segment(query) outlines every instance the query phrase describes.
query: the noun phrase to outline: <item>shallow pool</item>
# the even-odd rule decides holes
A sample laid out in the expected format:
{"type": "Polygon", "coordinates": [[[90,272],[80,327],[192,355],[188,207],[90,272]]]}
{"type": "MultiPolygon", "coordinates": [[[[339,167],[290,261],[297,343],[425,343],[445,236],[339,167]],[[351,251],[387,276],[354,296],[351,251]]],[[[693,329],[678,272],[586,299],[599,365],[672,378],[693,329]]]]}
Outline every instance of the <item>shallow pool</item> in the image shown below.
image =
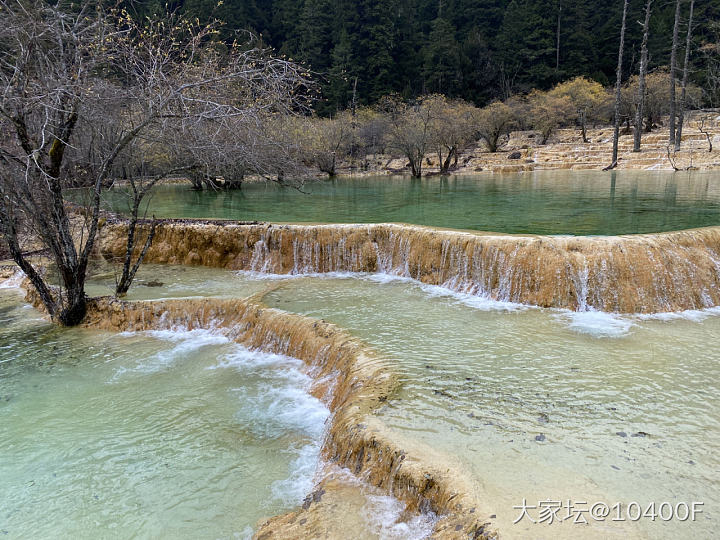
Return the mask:
{"type": "MultiPolygon", "coordinates": [[[[599,313],[574,313],[495,303],[384,275],[342,278],[295,278],[264,298],[270,306],[322,318],[343,326],[387,356],[403,378],[400,391],[378,412],[385,422],[400,432],[460,458],[504,538],[587,537],[710,538],[715,535],[720,499],[717,472],[720,468],[720,352],[712,344],[720,340],[720,318],[711,311],[669,315],[660,318],[616,317],[599,313]],[[625,521],[592,521],[590,527],[567,522],[541,526],[524,519],[515,524],[523,498],[537,507],[540,501],[586,502],[585,509],[597,502],[625,505],[625,521]],[[642,506],[702,502],[694,520],[629,519],[627,505],[633,501],[642,506]]],[[[529,512],[538,521],[538,509],[529,512]]]]}
{"type": "Polygon", "coordinates": [[[116,334],[85,329],[62,329],[49,325],[12,290],[0,290],[0,536],[11,538],[248,538],[258,520],[296,507],[311,490],[329,410],[309,392],[311,381],[300,360],[248,350],[215,332],[176,330],[116,334]]]}

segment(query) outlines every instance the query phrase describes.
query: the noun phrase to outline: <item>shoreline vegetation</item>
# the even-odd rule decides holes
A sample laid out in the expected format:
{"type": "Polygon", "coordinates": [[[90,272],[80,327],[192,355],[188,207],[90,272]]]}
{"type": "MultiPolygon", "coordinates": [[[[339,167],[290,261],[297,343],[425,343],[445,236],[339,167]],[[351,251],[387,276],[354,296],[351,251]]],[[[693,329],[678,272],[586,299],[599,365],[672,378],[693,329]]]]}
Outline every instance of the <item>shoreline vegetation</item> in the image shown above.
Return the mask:
{"type": "MultiPolygon", "coordinates": [[[[510,132],[505,143],[494,152],[490,152],[482,141],[478,141],[459,152],[457,165],[444,172],[436,154],[428,153],[424,155],[423,177],[461,175],[522,173],[535,171],[568,170],[604,171],[611,159],[613,150],[612,125],[586,128],[588,143],[578,140],[578,130],[574,128],[559,128],[546,144],[538,144],[536,132],[530,130],[510,132]]],[[[666,134],[662,130],[644,136],[641,152],[633,152],[633,133],[620,136],[618,165],[614,170],[677,171],[707,171],[720,169],[720,155],[717,151],[720,146],[720,110],[690,112],[682,138],[682,150],[676,151],[668,147],[666,134]]],[[[333,176],[317,171],[314,179],[346,178],[389,175],[413,177],[407,159],[395,153],[369,154],[362,160],[343,160],[338,162],[333,176]]],[[[192,184],[191,180],[182,175],[161,180],[158,184],[192,184]]],[[[268,182],[268,178],[250,175],[243,178],[242,183],[268,182]]],[[[223,189],[223,177],[218,177],[215,189],[223,189]]],[[[114,185],[121,186],[127,183],[122,179],[116,179],[114,185]]]]}

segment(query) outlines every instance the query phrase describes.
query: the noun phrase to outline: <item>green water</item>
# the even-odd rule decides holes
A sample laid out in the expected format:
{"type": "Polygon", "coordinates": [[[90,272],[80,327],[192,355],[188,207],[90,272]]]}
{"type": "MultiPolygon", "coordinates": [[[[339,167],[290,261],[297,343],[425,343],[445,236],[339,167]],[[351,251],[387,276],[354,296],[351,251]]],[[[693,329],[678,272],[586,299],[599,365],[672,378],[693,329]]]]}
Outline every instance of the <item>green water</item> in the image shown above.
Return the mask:
{"type": "Polygon", "coordinates": [[[378,275],[358,278],[297,278],[270,293],[264,300],[273,307],[317,317],[339,324],[389,358],[401,377],[401,389],[378,413],[389,425],[403,435],[420,440],[460,460],[468,476],[504,538],[716,538],[720,499],[720,352],[713,344],[720,340],[720,316],[698,312],[655,319],[619,318],[599,313],[574,313],[497,304],[408,281],[399,281],[378,275]],[[553,525],[532,524],[527,520],[514,525],[523,497],[531,504],[546,500],[604,502],[610,505],[635,501],[646,507],[650,503],[704,502],[703,512],[690,521],[652,519],[594,522],[588,527],[567,522],[553,525]]]}
{"type": "MultiPolygon", "coordinates": [[[[677,173],[638,171],[599,172],[595,171],[545,171],[516,175],[482,175],[414,180],[390,176],[357,178],[313,182],[304,186],[307,194],[270,184],[246,184],[241,191],[194,192],[186,185],[160,186],[154,191],[148,213],[170,218],[218,218],[283,222],[365,223],[400,222],[432,226],[511,233],[598,235],[660,232],[720,224],[720,185],[714,172],[677,173]]],[[[126,212],[129,208],[127,195],[120,189],[106,194],[107,205],[115,211],[126,212]]]]}
{"type": "MultiPolygon", "coordinates": [[[[186,298],[220,297],[246,298],[262,291],[268,286],[268,280],[258,279],[253,273],[233,273],[226,270],[203,267],[194,267],[178,265],[143,264],[138,270],[132,285],[124,300],[132,301],[186,298]]],[[[115,285],[121,269],[118,265],[102,263],[94,268],[86,284],[86,293],[90,296],[104,296],[114,294],[115,285]]]]}
{"type": "Polygon", "coordinates": [[[0,289],[0,527],[0,537],[16,539],[37,538],[248,538],[259,519],[296,507],[311,490],[328,409],[309,393],[310,381],[300,360],[249,351],[217,334],[201,330],[114,334],[83,329],[61,329],[48,324],[32,309],[23,305],[17,292],[0,289]]]}

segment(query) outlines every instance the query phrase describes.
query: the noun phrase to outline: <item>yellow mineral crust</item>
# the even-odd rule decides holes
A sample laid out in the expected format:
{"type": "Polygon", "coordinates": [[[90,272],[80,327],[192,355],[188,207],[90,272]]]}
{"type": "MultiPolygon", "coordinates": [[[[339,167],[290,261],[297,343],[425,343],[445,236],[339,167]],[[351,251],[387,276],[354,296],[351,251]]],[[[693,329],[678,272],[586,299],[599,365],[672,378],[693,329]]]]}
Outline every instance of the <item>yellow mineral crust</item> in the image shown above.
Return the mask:
{"type": "MultiPolygon", "coordinates": [[[[277,273],[384,272],[413,278],[423,283],[444,286],[456,291],[482,295],[495,300],[580,311],[590,309],[622,313],[651,313],[700,309],[720,305],[720,227],[654,234],[596,237],[505,235],[448,230],[401,224],[345,225],[245,225],[223,222],[165,221],[158,226],[155,240],[146,257],[146,262],[196,265],[277,273]]],[[[117,222],[104,226],[99,248],[106,259],[124,256],[126,234],[124,222],[117,222]]]]}
{"type": "MultiPolygon", "coordinates": [[[[439,538],[493,538],[497,535],[461,467],[452,457],[441,454],[416,441],[403,440],[372,415],[374,409],[390,397],[397,382],[385,362],[366,346],[332,324],[266,307],[256,300],[224,299],[192,299],[137,302],[126,302],[110,297],[90,299],[84,325],[91,328],[118,331],[138,331],[179,327],[216,329],[235,341],[251,348],[295,357],[304,360],[315,382],[313,393],[326,402],[333,415],[323,446],[323,457],[327,462],[344,467],[363,480],[386,491],[407,504],[409,511],[432,511],[439,515],[433,535],[439,538]]],[[[269,519],[260,524],[257,538],[342,538],[346,524],[338,508],[352,488],[326,476],[299,510],[269,519]]],[[[41,307],[37,296],[26,279],[27,300],[41,307]]]]}

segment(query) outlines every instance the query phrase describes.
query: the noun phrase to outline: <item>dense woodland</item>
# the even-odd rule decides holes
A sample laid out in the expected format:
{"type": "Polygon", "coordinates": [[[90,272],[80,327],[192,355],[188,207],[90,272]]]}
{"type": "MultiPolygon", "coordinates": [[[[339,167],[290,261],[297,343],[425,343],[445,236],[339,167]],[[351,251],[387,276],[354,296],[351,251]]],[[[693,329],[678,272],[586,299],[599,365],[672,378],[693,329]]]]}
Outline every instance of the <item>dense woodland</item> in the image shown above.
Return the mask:
{"type": "MultiPolygon", "coordinates": [[[[187,0],[171,3],[170,7],[204,21],[216,18],[226,23],[222,31],[227,40],[238,30],[249,29],[260,35],[264,43],[295,60],[307,63],[320,83],[322,100],[315,105],[319,114],[328,115],[351,105],[354,88],[359,105],[374,103],[383,96],[395,92],[407,98],[435,92],[481,105],[535,88],[548,89],[559,82],[581,75],[609,86],[614,82],[623,1],[617,0],[229,0],[187,0]]],[[[715,65],[708,65],[707,56],[718,51],[712,49],[720,32],[720,0],[696,1],[692,81],[706,90],[705,105],[720,106],[720,91],[712,78],[715,65]]],[[[648,46],[650,71],[668,65],[676,2],[665,0],[653,4],[648,46]]],[[[638,72],[644,1],[632,0],[629,5],[624,77],[638,72]]],[[[155,0],[148,2],[126,2],[127,9],[141,16],[166,9],[163,1],[155,0]]],[[[681,16],[686,20],[688,7],[686,2],[681,16]]]]}

